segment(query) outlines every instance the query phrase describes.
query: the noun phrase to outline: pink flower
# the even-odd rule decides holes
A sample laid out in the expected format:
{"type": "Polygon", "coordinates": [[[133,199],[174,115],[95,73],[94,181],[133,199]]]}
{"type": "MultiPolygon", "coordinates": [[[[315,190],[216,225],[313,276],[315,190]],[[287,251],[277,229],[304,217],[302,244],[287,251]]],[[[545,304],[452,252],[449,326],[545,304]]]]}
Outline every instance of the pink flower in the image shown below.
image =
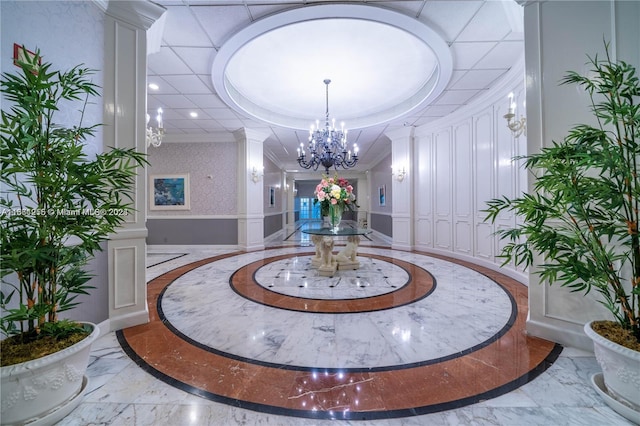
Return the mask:
{"type": "Polygon", "coordinates": [[[333,198],[335,199],[331,199],[331,204],[334,205],[338,203],[337,199],[333,198]]]}

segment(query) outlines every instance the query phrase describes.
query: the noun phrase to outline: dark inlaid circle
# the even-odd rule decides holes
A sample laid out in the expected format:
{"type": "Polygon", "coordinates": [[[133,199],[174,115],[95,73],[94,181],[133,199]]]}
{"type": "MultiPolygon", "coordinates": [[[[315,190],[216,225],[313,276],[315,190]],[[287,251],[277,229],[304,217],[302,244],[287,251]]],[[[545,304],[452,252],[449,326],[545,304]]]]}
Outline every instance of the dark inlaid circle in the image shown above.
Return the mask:
{"type": "Polygon", "coordinates": [[[303,312],[324,313],[355,313],[379,311],[405,305],[423,299],[433,292],[436,286],[435,280],[429,272],[414,264],[390,257],[372,254],[359,254],[360,257],[368,257],[391,263],[405,270],[409,277],[407,284],[393,291],[381,295],[352,299],[315,299],[292,296],[272,291],[258,284],[255,279],[255,274],[258,269],[272,262],[296,256],[309,255],[313,253],[304,253],[294,255],[288,254],[266,258],[248,264],[234,272],[230,279],[230,286],[239,295],[257,303],[276,308],[303,312]]]}

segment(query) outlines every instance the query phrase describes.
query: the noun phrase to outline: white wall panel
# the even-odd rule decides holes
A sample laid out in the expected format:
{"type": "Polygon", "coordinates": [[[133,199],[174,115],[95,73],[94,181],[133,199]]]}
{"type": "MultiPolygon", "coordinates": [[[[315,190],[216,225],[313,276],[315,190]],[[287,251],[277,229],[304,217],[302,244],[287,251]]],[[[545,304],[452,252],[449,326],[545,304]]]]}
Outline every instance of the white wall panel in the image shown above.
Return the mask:
{"type": "Polygon", "coordinates": [[[454,158],[453,171],[453,178],[455,183],[454,196],[454,213],[457,218],[464,218],[469,220],[472,206],[472,183],[471,179],[472,173],[472,163],[471,159],[472,155],[471,138],[471,118],[465,123],[455,127],[453,145],[454,158]]]}
{"type": "Polygon", "coordinates": [[[452,250],[452,203],[453,189],[452,180],[451,127],[440,131],[435,134],[434,144],[435,152],[434,187],[435,198],[434,202],[435,212],[435,246],[441,249],[452,250]]]}
{"type": "Polygon", "coordinates": [[[439,249],[452,250],[452,243],[451,239],[452,233],[451,221],[448,217],[447,219],[436,219],[435,226],[435,247],[439,249]]]}
{"type": "MultiPolygon", "coordinates": [[[[501,267],[502,260],[495,257],[499,247],[498,239],[494,233],[496,226],[485,222],[487,201],[500,196],[504,190],[511,197],[521,185],[521,170],[512,162],[512,158],[527,141],[524,135],[515,141],[505,123],[504,115],[509,93],[513,92],[520,99],[524,90],[523,70],[525,65],[522,61],[497,85],[492,93],[488,93],[474,103],[445,118],[415,129],[415,155],[419,172],[414,193],[416,201],[414,239],[416,248],[472,261],[497,269],[523,282],[527,282],[527,275],[512,265],[501,267]]],[[[498,222],[497,226],[512,227],[516,218],[509,217],[498,222]]]]}
{"type": "MultiPolygon", "coordinates": [[[[474,173],[475,211],[478,212],[486,208],[486,202],[494,197],[493,186],[494,167],[493,146],[492,130],[493,118],[493,108],[489,107],[475,118],[474,133],[475,160],[474,173]]],[[[479,217],[484,218],[484,214],[479,213],[479,217]]]]}
{"type": "Polygon", "coordinates": [[[494,251],[493,253],[494,243],[493,226],[487,223],[477,223],[475,227],[475,256],[482,259],[494,261],[494,251]]]}
{"type": "Polygon", "coordinates": [[[432,148],[433,144],[431,134],[416,139],[415,146],[415,157],[416,163],[413,168],[417,172],[416,181],[416,195],[414,204],[418,218],[422,215],[430,216],[433,208],[433,199],[432,157],[432,148]]]}
{"type": "Polygon", "coordinates": [[[115,247],[113,251],[114,259],[113,268],[116,281],[121,284],[115,288],[114,295],[114,309],[121,309],[127,307],[135,306],[138,300],[136,288],[136,279],[135,266],[140,260],[135,246],[115,247]]]}
{"type": "Polygon", "coordinates": [[[413,168],[416,172],[415,191],[414,203],[416,223],[415,224],[415,243],[416,247],[422,250],[433,247],[433,198],[434,194],[433,163],[433,138],[431,133],[415,138],[414,155],[415,162],[413,168]]]}
{"type": "Polygon", "coordinates": [[[418,218],[416,222],[416,226],[415,230],[416,236],[415,241],[416,247],[422,250],[426,249],[433,246],[433,221],[429,218],[418,218]]]}
{"type": "Polygon", "coordinates": [[[451,199],[452,195],[451,168],[452,164],[451,157],[451,133],[450,129],[439,131],[435,136],[435,168],[434,172],[435,177],[434,181],[435,187],[435,210],[438,217],[445,217],[449,218],[451,214],[451,199]]]}
{"type": "Polygon", "coordinates": [[[455,226],[455,251],[460,252],[466,254],[471,254],[472,242],[472,229],[471,225],[469,221],[456,221],[455,226]]]}
{"type": "MultiPolygon", "coordinates": [[[[525,36],[527,88],[527,148],[529,153],[539,152],[541,148],[565,137],[571,127],[579,123],[593,123],[588,96],[573,85],[558,85],[569,69],[585,74],[589,69],[585,64],[588,55],[602,57],[604,53],[604,41],[611,42],[611,53],[614,59],[623,59],[638,68],[640,57],[638,47],[638,18],[640,14],[640,2],[594,1],[576,1],[572,2],[529,2],[525,7],[525,36]]],[[[572,346],[592,350],[592,342],[583,333],[583,324],[588,319],[605,318],[599,305],[588,298],[577,297],[560,286],[537,285],[538,277],[531,273],[529,292],[529,302],[530,306],[527,330],[530,334],[572,346]]]]}

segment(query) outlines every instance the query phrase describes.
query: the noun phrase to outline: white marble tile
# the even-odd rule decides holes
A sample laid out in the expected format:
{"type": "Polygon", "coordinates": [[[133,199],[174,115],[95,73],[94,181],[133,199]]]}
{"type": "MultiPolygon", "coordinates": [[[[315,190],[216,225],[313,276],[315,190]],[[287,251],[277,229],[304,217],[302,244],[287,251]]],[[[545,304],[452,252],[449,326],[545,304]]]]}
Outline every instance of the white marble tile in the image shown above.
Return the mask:
{"type": "MultiPolygon", "coordinates": [[[[566,348],[554,365],[531,382],[508,394],[459,409],[403,418],[362,421],[338,421],[303,419],[256,412],[206,400],[169,386],[140,369],[127,357],[117,343],[114,333],[109,333],[92,345],[91,365],[87,373],[92,387],[76,410],[57,424],[64,426],[87,425],[133,426],[232,425],[275,425],[279,426],[336,425],[373,426],[438,426],[467,425],[490,426],[574,425],[579,426],[628,426],[632,424],[614,412],[600,399],[590,385],[588,377],[599,370],[593,354],[566,348]]],[[[401,315],[384,315],[346,319],[319,314],[311,315],[312,320],[304,325],[314,332],[304,333],[302,328],[296,332],[278,333],[278,327],[268,326],[267,320],[271,312],[239,298],[194,310],[196,316],[206,317],[208,309],[222,315],[238,312],[242,314],[254,310],[253,323],[244,336],[245,341],[264,341],[254,348],[273,349],[279,345],[280,352],[294,352],[287,363],[311,353],[300,349],[314,339],[320,339],[318,359],[330,359],[334,351],[330,345],[338,342],[353,345],[368,338],[353,337],[353,328],[374,341],[382,335],[387,347],[401,353],[404,349],[403,342],[426,336],[450,325],[442,318],[443,311],[434,306],[413,306],[401,315]],[[335,339],[340,334],[346,335],[341,339],[335,339]]],[[[370,250],[389,256],[400,256],[405,260],[414,261],[432,272],[440,274],[438,283],[451,288],[453,296],[457,291],[456,283],[467,281],[473,276],[454,265],[404,252],[399,255],[392,251],[362,247],[361,251],[370,250]]],[[[206,281],[206,276],[195,274],[182,293],[171,296],[178,299],[194,301],[211,292],[213,297],[227,297],[228,285],[212,285],[206,281]]],[[[197,250],[189,250],[189,255],[148,269],[149,278],[190,262],[232,250],[197,250]]],[[[371,345],[367,360],[357,355],[353,360],[354,364],[379,362],[380,357],[400,359],[409,355],[383,353],[371,345]]],[[[490,303],[479,316],[492,316],[484,322],[497,324],[504,320],[498,312],[490,312],[490,303]]],[[[210,270],[229,274],[240,263],[233,261],[221,268],[217,267],[210,270]]],[[[475,320],[458,313],[456,321],[475,320]]],[[[310,247],[296,248],[298,252],[310,251],[310,247]]],[[[245,324],[234,327],[235,332],[241,332],[245,324]]],[[[450,296],[442,295],[441,302],[450,301],[450,296]]],[[[439,333],[443,345],[447,333],[439,333]]],[[[206,337],[206,325],[199,325],[206,337]]],[[[271,256],[277,251],[269,250],[267,256],[271,256]]],[[[255,254],[247,259],[265,256],[255,254]]],[[[176,252],[169,247],[166,252],[176,252]]],[[[180,326],[188,327],[188,321],[180,326]]]]}
{"type": "MultiPolygon", "coordinates": [[[[229,288],[229,280],[234,271],[247,264],[266,257],[299,253],[301,248],[285,248],[242,254],[206,265],[183,275],[167,288],[161,306],[168,321],[178,330],[201,344],[235,355],[273,363],[333,368],[348,365],[355,368],[379,367],[419,362],[450,355],[480,344],[493,336],[505,326],[511,314],[511,301],[503,289],[485,276],[462,266],[412,253],[405,253],[369,248],[369,252],[390,254],[427,265],[437,282],[436,290],[427,298],[398,308],[376,312],[341,314],[326,314],[335,325],[334,333],[327,334],[322,327],[312,327],[318,320],[313,316],[260,305],[245,299],[229,288]],[[326,348],[340,348],[341,356],[323,357],[326,348]],[[287,337],[306,343],[281,349],[287,337]]],[[[309,278],[305,281],[297,281],[303,288],[290,289],[290,295],[325,298],[355,298],[359,291],[352,281],[360,271],[340,271],[341,278],[309,278]]],[[[300,261],[277,262],[266,268],[260,279],[269,282],[268,277],[278,273],[298,276],[300,261]]],[[[405,271],[377,258],[373,268],[382,270],[398,283],[403,280],[405,271]]],[[[386,282],[378,280],[373,285],[385,286],[386,282]]],[[[364,292],[361,297],[371,295],[364,292]]]]}
{"type": "Polygon", "coordinates": [[[311,266],[311,256],[297,256],[293,258],[273,262],[258,269],[255,274],[255,279],[258,284],[274,292],[297,297],[325,299],[350,299],[375,296],[392,292],[408,284],[410,275],[403,269],[388,262],[377,260],[373,263],[370,258],[361,258],[361,267],[357,270],[339,270],[334,277],[325,277],[319,276],[317,269],[311,266]]]}

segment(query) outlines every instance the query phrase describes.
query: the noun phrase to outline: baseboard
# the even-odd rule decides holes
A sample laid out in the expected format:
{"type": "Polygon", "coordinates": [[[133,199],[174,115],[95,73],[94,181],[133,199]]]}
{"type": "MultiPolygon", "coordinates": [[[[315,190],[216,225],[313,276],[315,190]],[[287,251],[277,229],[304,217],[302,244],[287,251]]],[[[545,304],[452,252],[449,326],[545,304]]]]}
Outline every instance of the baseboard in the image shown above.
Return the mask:
{"type": "Polygon", "coordinates": [[[413,249],[422,252],[440,255],[469,262],[479,266],[485,267],[514,279],[526,286],[529,286],[529,275],[518,271],[503,267],[495,263],[479,258],[471,256],[453,252],[446,250],[436,249],[431,247],[417,246],[413,249]]]}
{"type": "Polygon", "coordinates": [[[145,302],[145,310],[128,314],[126,314],[110,318],[109,321],[109,331],[114,331],[138,325],[145,324],[149,322],[149,315],[148,308],[145,302]]]}
{"type": "Polygon", "coordinates": [[[582,327],[575,324],[565,323],[560,327],[553,324],[533,320],[529,318],[526,323],[527,334],[547,340],[559,343],[564,346],[580,349],[593,354],[593,341],[582,331],[582,327]]]}

